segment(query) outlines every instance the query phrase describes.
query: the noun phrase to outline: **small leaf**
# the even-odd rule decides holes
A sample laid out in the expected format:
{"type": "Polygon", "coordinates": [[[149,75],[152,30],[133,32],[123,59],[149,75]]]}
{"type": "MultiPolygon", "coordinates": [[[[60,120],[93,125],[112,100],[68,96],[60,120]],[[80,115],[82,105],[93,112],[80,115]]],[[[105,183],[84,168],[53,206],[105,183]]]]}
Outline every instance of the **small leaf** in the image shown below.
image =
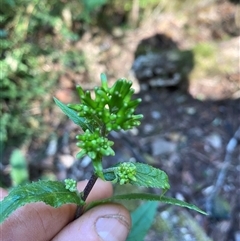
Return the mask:
{"type": "Polygon", "coordinates": [[[43,202],[56,208],[68,203],[73,203],[79,205],[84,205],[84,202],[80,198],[77,192],[72,192],[66,189],[64,182],[54,181],[39,181],[35,182],[14,188],[9,192],[9,195],[4,198],[0,203],[1,208],[0,211],[0,223],[4,221],[10,214],[18,208],[27,204],[28,203],[39,202],[43,202]]]}
{"type": "Polygon", "coordinates": [[[116,174],[115,176],[114,172],[103,172],[104,178],[106,181],[111,181],[112,182],[116,180],[116,174]]]}
{"type": "Polygon", "coordinates": [[[68,107],[68,106],[64,104],[56,98],[54,96],[53,98],[58,107],[62,110],[64,114],[68,116],[72,121],[83,129],[84,132],[87,129],[92,130],[92,128],[87,124],[86,123],[85,119],[83,117],[79,117],[77,113],[78,112],[76,112],[68,107]]]}
{"type": "Polygon", "coordinates": [[[131,214],[132,223],[132,227],[129,235],[128,236],[127,241],[136,241],[134,240],[142,241],[146,235],[152,224],[154,220],[155,215],[157,210],[158,203],[156,202],[146,202],[143,204],[134,211],[131,214]]]}
{"type": "Polygon", "coordinates": [[[209,215],[208,214],[200,209],[196,206],[180,200],[173,198],[160,195],[145,193],[133,193],[129,194],[117,195],[110,198],[104,199],[97,201],[92,202],[87,206],[87,210],[100,204],[111,202],[118,200],[137,200],[154,201],[158,201],[163,203],[170,204],[183,207],[190,209],[191,209],[205,215],[209,215]]]}

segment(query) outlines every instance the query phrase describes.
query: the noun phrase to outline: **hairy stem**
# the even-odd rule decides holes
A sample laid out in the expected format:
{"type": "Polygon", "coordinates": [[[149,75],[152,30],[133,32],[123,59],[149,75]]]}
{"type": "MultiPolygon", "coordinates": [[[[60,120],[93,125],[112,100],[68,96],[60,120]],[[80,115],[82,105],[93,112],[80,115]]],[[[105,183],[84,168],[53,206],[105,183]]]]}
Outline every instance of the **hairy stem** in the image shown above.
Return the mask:
{"type": "MultiPolygon", "coordinates": [[[[93,174],[85,187],[83,191],[82,200],[85,201],[86,201],[87,198],[92,189],[98,178],[99,177],[95,174],[93,174]]],[[[77,206],[76,214],[75,215],[75,219],[76,219],[82,215],[84,210],[84,207],[82,206],[77,206]]]]}

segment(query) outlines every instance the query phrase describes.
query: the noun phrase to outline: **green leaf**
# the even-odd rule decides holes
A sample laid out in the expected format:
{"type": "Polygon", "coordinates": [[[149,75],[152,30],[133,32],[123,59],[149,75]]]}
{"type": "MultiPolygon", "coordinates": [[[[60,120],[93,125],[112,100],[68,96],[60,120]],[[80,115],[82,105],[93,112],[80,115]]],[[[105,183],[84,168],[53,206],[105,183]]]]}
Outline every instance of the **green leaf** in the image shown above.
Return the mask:
{"type": "Polygon", "coordinates": [[[18,208],[27,204],[28,203],[39,202],[43,202],[47,204],[56,208],[68,203],[73,203],[79,205],[84,205],[84,202],[80,198],[77,192],[72,192],[66,188],[64,183],[57,181],[39,181],[35,182],[14,188],[9,192],[9,195],[4,198],[0,203],[1,208],[0,211],[0,223],[4,221],[10,214],[18,208]]]}
{"type": "Polygon", "coordinates": [[[13,151],[10,158],[11,169],[10,174],[13,186],[16,186],[22,184],[27,183],[29,179],[27,163],[25,158],[21,150],[19,149],[17,149],[13,151]]]}
{"type": "Polygon", "coordinates": [[[129,184],[135,185],[156,188],[161,188],[163,189],[163,193],[165,193],[170,187],[167,174],[163,171],[146,164],[135,162],[137,163],[129,162],[120,162],[122,163],[118,163],[115,167],[113,167],[103,170],[104,175],[106,180],[116,182],[116,181],[122,184],[131,183],[129,184]]]}
{"type": "Polygon", "coordinates": [[[103,199],[98,201],[90,202],[92,203],[88,204],[87,209],[88,210],[93,207],[103,203],[112,202],[118,200],[137,200],[154,201],[158,201],[163,203],[170,204],[183,207],[190,209],[191,209],[205,215],[209,215],[208,214],[200,209],[196,206],[180,200],[173,198],[160,195],[145,193],[132,193],[130,194],[116,195],[112,197],[105,199],[103,199]]]}
{"type": "Polygon", "coordinates": [[[136,181],[131,180],[130,183],[136,185],[148,187],[157,188],[161,188],[164,190],[168,190],[170,187],[168,176],[165,172],[159,169],[143,163],[137,163],[137,162],[133,164],[136,166],[136,173],[135,178],[136,176],[136,181]]]}
{"type": "Polygon", "coordinates": [[[142,241],[146,235],[152,224],[154,220],[155,215],[157,210],[158,203],[156,202],[146,202],[139,207],[133,212],[131,214],[132,223],[132,227],[129,235],[128,236],[127,241],[136,241],[134,240],[142,241]]]}
{"type": "Polygon", "coordinates": [[[68,106],[64,104],[56,98],[54,96],[53,98],[58,107],[62,110],[64,114],[68,116],[72,121],[83,129],[84,132],[87,129],[92,130],[92,128],[87,124],[86,123],[85,118],[81,117],[78,116],[77,112],[76,112],[68,107],[68,106]]]}

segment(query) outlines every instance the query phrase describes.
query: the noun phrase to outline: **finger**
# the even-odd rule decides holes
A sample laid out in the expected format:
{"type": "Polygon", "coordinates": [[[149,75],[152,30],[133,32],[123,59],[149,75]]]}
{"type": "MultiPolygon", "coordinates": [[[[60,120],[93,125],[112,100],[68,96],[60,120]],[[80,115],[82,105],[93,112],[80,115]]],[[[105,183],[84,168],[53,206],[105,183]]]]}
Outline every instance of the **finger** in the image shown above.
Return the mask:
{"type": "Polygon", "coordinates": [[[5,189],[1,188],[0,189],[0,200],[1,200],[6,196],[7,196],[8,193],[5,189]]]}
{"type": "MultiPolygon", "coordinates": [[[[88,197],[86,201],[88,203],[92,201],[97,200],[104,198],[106,198],[112,196],[113,191],[112,184],[109,182],[102,181],[101,179],[98,179],[88,197]]],[[[85,187],[88,181],[89,180],[84,180],[86,181],[79,182],[77,186],[78,190],[83,190],[85,187]]]]}
{"type": "Polygon", "coordinates": [[[122,206],[118,204],[106,204],[95,207],[84,214],[79,218],[68,225],[59,233],[57,235],[52,241],[64,241],[68,240],[75,241],[125,241],[129,232],[131,225],[131,219],[128,211],[122,206]]]}
{"type": "Polygon", "coordinates": [[[0,232],[3,240],[16,240],[25,241],[39,240],[39,241],[51,239],[59,230],[72,220],[74,216],[74,212],[76,208],[75,205],[64,205],[58,208],[51,207],[39,202],[25,205],[25,206],[18,209],[2,224],[0,232]]]}
{"type": "MultiPolygon", "coordinates": [[[[39,241],[52,239],[59,231],[71,221],[73,220],[76,210],[76,205],[71,204],[67,204],[62,206],[58,208],[54,208],[50,206],[39,202],[35,203],[28,204],[16,210],[1,226],[0,232],[0,236],[5,240],[13,240],[26,241],[39,240],[39,241]]],[[[112,195],[112,187],[109,182],[105,182],[98,180],[95,185],[90,196],[89,200],[95,200],[98,198],[103,198],[108,197],[112,195]]],[[[86,181],[79,183],[78,187],[82,190],[86,186],[86,181]]]]}

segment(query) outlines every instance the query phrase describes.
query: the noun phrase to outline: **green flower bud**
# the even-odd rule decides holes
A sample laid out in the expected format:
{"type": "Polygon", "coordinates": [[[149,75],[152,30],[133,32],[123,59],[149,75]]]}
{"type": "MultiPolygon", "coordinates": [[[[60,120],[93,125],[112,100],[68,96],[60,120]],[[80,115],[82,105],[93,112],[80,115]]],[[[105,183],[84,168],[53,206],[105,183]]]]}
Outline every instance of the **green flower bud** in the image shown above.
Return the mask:
{"type": "Polygon", "coordinates": [[[100,133],[100,131],[97,127],[96,129],[93,133],[88,130],[84,131],[86,132],[81,135],[78,135],[77,138],[79,141],[76,145],[82,149],[77,155],[82,157],[85,155],[90,155],[88,156],[92,159],[95,159],[98,153],[102,153],[101,154],[106,156],[113,155],[115,154],[111,147],[114,143],[106,138],[101,136],[100,133]]]}
{"type": "Polygon", "coordinates": [[[127,179],[126,181],[123,177],[121,180],[120,178],[119,184],[122,185],[126,183],[127,183],[127,179]]]}
{"type": "Polygon", "coordinates": [[[101,78],[102,88],[105,90],[109,89],[108,88],[107,82],[107,78],[105,74],[102,73],[100,77],[101,78]]]}
{"type": "Polygon", "coordinates": [[[76,88],[78,94],[80,98],[84,97],[85,94],[81,86],[77,85],[76,88]]]}
{"type": "Polygon", "coordinates": [[[128,162],[128,163],[125,162],[118,165],[116,171],[115,170],[115,175],[118,177],[120,185],[128,183],[132,180],[132,181],[136,181],[136,166],[132,163],[128,162]]]}
{"type": "Polygon", "coordinates": [[[64,180],[65,184],[65,188],[72,192],[78,191],[77,190],[77,182],[75,180],[71,179],[66,179],[64,180]]]}

